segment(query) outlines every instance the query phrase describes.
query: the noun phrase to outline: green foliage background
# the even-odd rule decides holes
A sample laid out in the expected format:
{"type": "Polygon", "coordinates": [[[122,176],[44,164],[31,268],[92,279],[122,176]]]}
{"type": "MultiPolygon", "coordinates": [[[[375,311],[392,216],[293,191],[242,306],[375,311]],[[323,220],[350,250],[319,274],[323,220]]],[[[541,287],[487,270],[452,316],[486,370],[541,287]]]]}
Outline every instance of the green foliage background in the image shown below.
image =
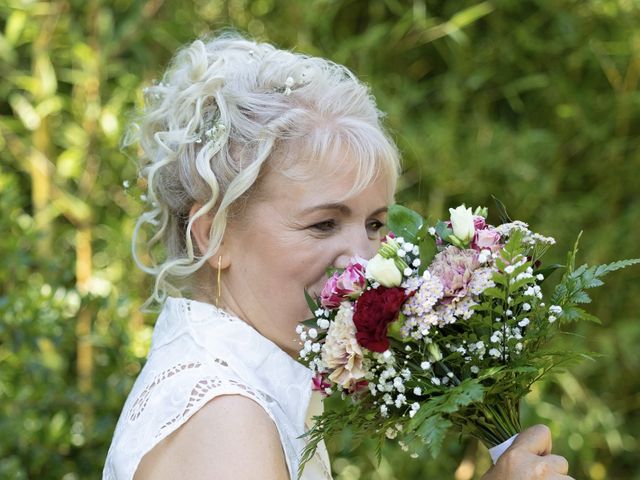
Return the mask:
{"type": "MultiPolygon", "coordinates": [[[[202,34],[229,25],[274,44],[345,63],[370,85],[404,156],[404,172],[397,199],[435,218],[444,216],[447,207],[460,203],[490,205],[490,194],[498,194],[515,218],[527,219],[536,230],[557,238],[560,252],[568,250],[579,230],[584,230],[581,259],[592,264],[640,255],[640,178],[640,4],[633,0],[493,0],[486,1],[366,0],[111,0],[0,0],[0,427],[0,478],[98,478],[120,408],[147,353],[153,321],[136,310],[149,293],[150,283],[133,265],[128,248],[134,219],[141,209],[135,188],[123,189],[125,179],[135,184],[135,165],[118,151],[118,143],[132,108],[140,103],[141,87],[158,78],[174,49],[202,34]]],[[[603,354],[595,361],[582,363],[535,388],[522,407],[525,424],[544,422],[553,429],[556,451],[569,459],[575,479],[639,479],[640,367],[640,268],[616,273],[596,295],[591,311],[604,319],[604,325],[581,325],[559,342],[603,354]]],[[[485,450],[474,441],[452,437],[439,459],[411,460],[389,442],[378,468],[369,444],[349,454],[352,439],[348,432],[330,442],[335,479],[479,478],[489,461],[485,450]]]]}

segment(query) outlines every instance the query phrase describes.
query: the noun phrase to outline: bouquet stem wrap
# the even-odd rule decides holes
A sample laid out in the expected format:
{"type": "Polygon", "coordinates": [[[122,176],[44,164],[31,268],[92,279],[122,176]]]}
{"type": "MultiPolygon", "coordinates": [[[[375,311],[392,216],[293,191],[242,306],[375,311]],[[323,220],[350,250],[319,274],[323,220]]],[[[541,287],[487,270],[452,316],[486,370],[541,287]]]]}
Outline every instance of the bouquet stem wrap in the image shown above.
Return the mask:
{"type": "Polygon", "coordinates": [[[500,444],[489,449],[489,452],[492,459],[493,464],[495,465],[501,456],[512,444],[515,439],[516,439],[517,435],[515,435],[500,444]]]}

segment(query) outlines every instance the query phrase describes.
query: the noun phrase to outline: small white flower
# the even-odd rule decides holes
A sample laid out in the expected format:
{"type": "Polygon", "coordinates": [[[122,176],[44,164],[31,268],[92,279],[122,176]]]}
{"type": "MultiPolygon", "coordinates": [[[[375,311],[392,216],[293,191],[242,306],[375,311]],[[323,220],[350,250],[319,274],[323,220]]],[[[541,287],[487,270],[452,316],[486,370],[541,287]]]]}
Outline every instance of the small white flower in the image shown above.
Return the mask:
{"type": "Polygon", "coordinates": [[[413,260],[412,265],[417,268],[418,267],[419,267],[421,263],[420,259],[417,259],[417,258],[413,260]]]}
{"type": "Polygon", "coordinates": [[[321,348],[321,344],[319,343],[315,343],[313,344],[312,345],[312,350],[315,354],[316,353],[320,352],[321,348]]]}
{"type": "Polygon", "coordinates": [[[531,305],[528,303],[523,303],[522,305],[522,309],[525,311],[530,311],[531,309],[531,305]]]}
{"type": "Polygon", "coordinates": [[[505,273],[510,274],[512,274],[514,271],[514,267],[512,265],[508,265],[510,266],[505,267],[505,273]]]}
{"type": "Polygon", "coordinates": [[[315,339],[317,337],[318,333],[316,329],[312,328],[308,331],[309,338],[315,339]]]}
{"type": "Polygon", "coordinates": [[[500,352],[497,349],[493,348],[488,352],[490,356],[496,357],[496,358],[500,356],[500,352]]]}
{"type": "Polygon", "coordinates": [[[381,405],[380,407],[380,411],[383,417],[387,417],[388,415],[388,409],[386,405],[381,405]]]}
{"type": "Polygon", "coordinates": [[[509,310],[506,310],[505,314],[508,316],[512,316],[513,313],[512,310],[508,309],[509,310]]]}
{"type": "Polygon", "coordinates": [[[317,321],[319,327],[323,329],[328,329],[330,324],[329,320],[325,319],[319,319],[318,322],[317,321]]]}
{"type": "Polygon", "coordinates": [[[440,379],[436,377],[433,377],[432,376],[431,381],[434,385],[440,385],[441,383],[440,379]]]}
{"type": "Polygon", "coordinates": [[[406,242],[403,246],[402,248],[408,253],[412,251],[414,247],[414,246],[412,243],[408,242],[406,242]]]}
{"type": "Polygon", "coordinates": [[[126,190],[127,189],[130,187],[130,182],[128,180],[124,180],[123,182],[123,186],[126,190]]]}
{"type": "Polygon", "coordinates": [[[524,318],[517,324],[521,327],[527,327],[525,326],[529,325],[530,321],[528,318],[524,318]]]}
{"type": "Polygon", "coordinates": [[[475,365],[474,365],[470,367],[470,369],[472,373],[477,374],[479,372],[479,368],[475,365]]]}
{"type": "Polygon", "coordinates": [[[304,328],[302,325],[298,325],[297,327],[296,325],[296,333],[300,335],[303,332],[304,328]]]}
{"type": "Polygon", "coordinates": [[[538,274],[537,273],[536,278],[539,281],[543,281],[544,279],[544,275],[542,274],[538,274]]]}
{"type": "Polygon", "coordinates": [[[386,360],[391,359],[389,358],[393,355],[392,354],[390,350],[386,350],[382,353],[382,357],[386,360]]]}
{"type": "Polygon", "coordinates": [[[396,409],[397,408],[399,408],[406,403],[406,399],[405,395],[401,394],[399,394],[396,399],[395,402],[396,409]]]}
{"type": "Polygon", "coordinates": [[[421,387],[416,387],[413,389],[413,393],[418,396],[422,395],[422,392],[421,387]]]}
{"type": "Polygon", "coordinates": [[[436,231],[434,227],[430,227],[428,228],[428,232],[431,236],[435,236],[436,232],[436,231]]]}
{"type": "Polygon", "coordinates": [[[419,253],[419,248],[418,246],[414,246],[412,250],[412,254],[417,256],[419,253]]]}
{"type": "Polygon", "coordinates": [[[420,366],[423,370],[427,370],[431,368],[431,363],[427,361],[423,361],[420,366]]]}
{"type": "Polygon", "coordinates": [[[549,315],[548,319],[549,323],[554,323],[556,321],[556,317],[552,315],[549,315]]]}
{"type": "Polygon", "coordinates": [[[403,274],[407,277],[411,276],[413,272],[413,270],[409,267],[408,267],[404,269],[403,274]]]}
{"type": "Polygon", "coordinates": [[[300,334],[301,341],[302,339],[303,341],[307,339],[307,332],[303,331],[300,334]]]}
{"type": "Polygon", "coordinates": [[[559,306],[555,305],[551,305],[549,308],[549,312],[554,314],[559,315],[561,312],[562,314],[562,308],[559,306]]]}

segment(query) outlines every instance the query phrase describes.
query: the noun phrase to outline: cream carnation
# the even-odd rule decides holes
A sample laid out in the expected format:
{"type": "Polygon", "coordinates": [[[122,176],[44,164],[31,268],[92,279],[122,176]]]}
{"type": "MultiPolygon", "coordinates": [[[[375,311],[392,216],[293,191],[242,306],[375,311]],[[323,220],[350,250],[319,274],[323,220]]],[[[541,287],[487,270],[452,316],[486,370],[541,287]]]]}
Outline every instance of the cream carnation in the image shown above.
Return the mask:
{"type": "Polygon", "coordinates": [[[366,372],[363,367],[363,353],[356,339],[356,330],[353,320],[353,312],[347,302],[341,305],[335,318],[329,327],[322,354],[322,360],[329,369],[334,369],[328,378],[346,389],[352,388],[358,380],[364,378],[366,372]]]}

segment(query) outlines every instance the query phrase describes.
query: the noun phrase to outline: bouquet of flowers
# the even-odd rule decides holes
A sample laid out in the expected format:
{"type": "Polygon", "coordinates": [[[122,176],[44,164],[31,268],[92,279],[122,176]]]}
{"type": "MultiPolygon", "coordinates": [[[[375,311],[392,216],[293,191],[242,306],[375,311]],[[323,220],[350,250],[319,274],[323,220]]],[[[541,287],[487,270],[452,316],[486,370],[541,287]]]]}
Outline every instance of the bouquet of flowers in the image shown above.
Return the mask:
{"type": "Polygon", "coordinates": [[[435,458],[446,434],[452,427],[479,438],[489,449],[506,443],[522,430],[519,419],[519,402],[530,390],[533,383],[578,353],[552,349],[549,342],[563,324],[579,320],[599,321],[580,306],[591,301],[585,290],[603,285],[601,278],[609,272],[640,262],[640,258],[595,266],[575,266],[577,243],[568,254],[566,265],[542,265],[542,257],[555,240],[531,231],[526,223],[509,219],[501,203],[497,202],[503,223],[495,227],[487,223],[487,209],[461,207],[450,209],[451,219],[430,226],[418,213],[396,204],[389,209],[389,232],[373,259],[353,258],[344,270],[332,271],[319,299],[306,298],[315,317],[300,324],[297,330],[304,344],[299,358],[314,371],[314,388],[345,400],[339,410],[329,409],[316,419],[315,425],[307,434],[309,441],[303,455],[300,472],[321,439],[350,425],[357,436],[378,437],[378,456],[385,438],[397,439],[404,450],[414,449],[419,440],[435,458]],[[549,298],[544,298],[540,284],[558,267],[565,271],[549,298]]]}

